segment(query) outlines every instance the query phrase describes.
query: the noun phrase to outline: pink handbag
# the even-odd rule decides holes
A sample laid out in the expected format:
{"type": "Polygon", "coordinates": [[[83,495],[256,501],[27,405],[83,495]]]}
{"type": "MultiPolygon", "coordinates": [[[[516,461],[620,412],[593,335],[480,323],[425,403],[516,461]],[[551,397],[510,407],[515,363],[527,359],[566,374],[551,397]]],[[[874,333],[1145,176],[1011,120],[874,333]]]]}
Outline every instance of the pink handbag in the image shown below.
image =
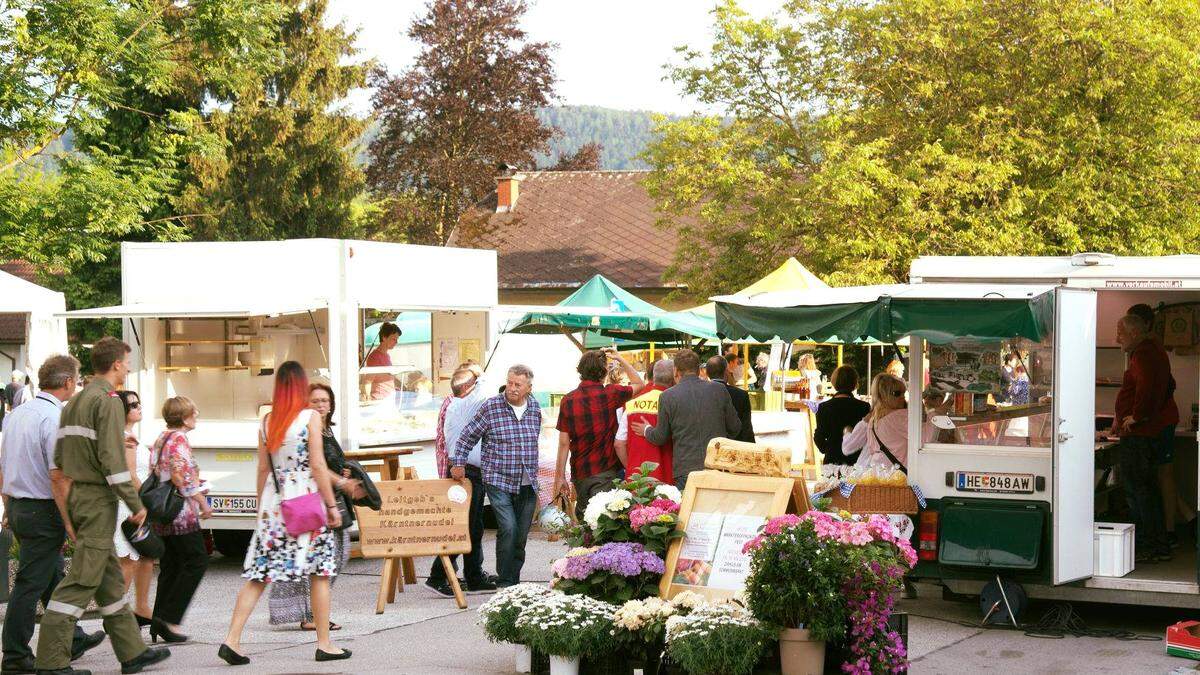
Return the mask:
{"type": "Polygon", "coordinates": [[[289,536],[296,537],[302,534],[314,532],[327,525],[327,514],[325,505],[319,492],[311,492],[304,495],[288,499],[282,499],[282,490],[273,466],[272,453],[268,451],[268,460],[278,496],[281,500],[280,506],[282,518],[289,536]]]}

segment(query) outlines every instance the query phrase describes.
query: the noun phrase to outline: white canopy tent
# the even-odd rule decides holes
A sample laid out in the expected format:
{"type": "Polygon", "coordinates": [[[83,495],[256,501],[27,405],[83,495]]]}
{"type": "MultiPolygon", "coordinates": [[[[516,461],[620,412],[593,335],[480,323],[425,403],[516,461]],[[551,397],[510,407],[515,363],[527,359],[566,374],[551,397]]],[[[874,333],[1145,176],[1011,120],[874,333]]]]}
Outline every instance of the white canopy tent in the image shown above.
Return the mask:
{"type": "Polygon", "coordinates": [[[0,271],[0,313],[16,313],[25,315],[25,342],[17,367],[26,372],[37,386],[37,369],[46,358],[54,353],[67,353],[67,338],[65,322],[59,315],[66,310],[64,294],[44,288],[13,275],[0,271]]]}

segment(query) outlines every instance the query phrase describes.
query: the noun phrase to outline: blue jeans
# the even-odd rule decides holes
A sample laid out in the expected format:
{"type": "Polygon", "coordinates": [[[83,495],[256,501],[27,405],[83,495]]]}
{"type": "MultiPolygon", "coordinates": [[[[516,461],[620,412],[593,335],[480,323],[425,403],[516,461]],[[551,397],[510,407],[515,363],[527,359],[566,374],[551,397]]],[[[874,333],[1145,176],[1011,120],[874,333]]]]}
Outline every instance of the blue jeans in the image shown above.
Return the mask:
{"type": "Polygon", "coordinates": [[[492,506],[498,528],[496,543],[496,562],[499,586],[513,585],[520,582],[520,573],[526,557],[525,550],[537,503],[536,491],[530,486],[521,486],[519,493],[511,493],[491,485],[486,485],[487,496],[492,506]]]}

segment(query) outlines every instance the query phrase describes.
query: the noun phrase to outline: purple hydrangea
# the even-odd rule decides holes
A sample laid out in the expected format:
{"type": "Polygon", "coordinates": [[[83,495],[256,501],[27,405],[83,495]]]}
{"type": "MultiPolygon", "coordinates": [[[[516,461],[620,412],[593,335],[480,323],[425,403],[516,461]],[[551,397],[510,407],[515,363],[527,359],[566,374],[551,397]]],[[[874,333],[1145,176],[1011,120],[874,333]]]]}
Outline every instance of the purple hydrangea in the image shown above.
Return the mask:
{"type": "Polygon", "coordinates": [[[578,580],[582,580],[587,578],[594,570],[593,554],[567,557],[565,566],[560,575],[563,579],[578,580]]]}
{"type": "Polygon", "coordinates": [[[652,552],[645,551],[643,544],[618,542],[605,544],[589,556],[592,569],[600,571],[604,571],[627,577],[637,576],[644,572],[651,572],[663,574],[665,566],[663,560],[652,552]]]}

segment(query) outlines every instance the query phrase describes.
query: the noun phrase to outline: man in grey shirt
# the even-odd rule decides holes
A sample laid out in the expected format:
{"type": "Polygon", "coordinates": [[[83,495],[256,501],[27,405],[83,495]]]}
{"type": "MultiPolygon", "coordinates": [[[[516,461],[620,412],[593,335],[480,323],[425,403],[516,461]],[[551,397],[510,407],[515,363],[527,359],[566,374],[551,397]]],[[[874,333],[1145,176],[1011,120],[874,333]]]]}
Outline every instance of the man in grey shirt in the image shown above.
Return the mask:
{"type": "Polygon", "coordinates": [[[708,443],[715,437],[735,438],[741,429],[741,423],[724,384],[699,379],[699,357],[693,350],[685,349],[678,352],[674,358],[676,384],[660,396],[657,424],[653,427],[643,422],[632,422],[630,429],[657,446],[671,439],[673,446],[672,467],[676,486],[682,491],[690,472],[702,470],[708,443]]]}
{"type": "MultiPolygon", "coordinates": [[[[74,539],[66,514],[67,480],[53,462],[62,406],[76,391],[79,363],[72,356],[51,356],[37,372],[42,391],[10,414],[5,421],[0,449],[0,492],[3,496],[5,517],[19,544],[19,567],[9,601],[2,630],[3,660],[0,669],[4,673],[34,673],[34,661],[29,642],[33,634],[38,599],[48,604],[52,592],[63,578],[62,546],[67,535],[74,539]]],[[[89,635],[76,624],[72,653],[74,659],[104,640],[104,631],[89,635]]]]}
{"type": "MultiPolygon", "coordinates": [[[[489,592],[497,590],[492,578],[483,571],[483,558],[482,543],[484,526],[483,511],[485,491],[480,467],[481,443],[476,443],[467,457],[465,468],[466,476],[471,482],[472,490],[468,516],[469,532],[472,545],[472,551],[464,556],[464,572],[467,592],[489,592]]],[[[483,369],[473,364],[466,367],[461,367],[452,374],[451,389],[453,396],[446,408],[442,428],[445,447],[451,451],[456,447],[463,430],[490,394],[491,386],[485,379],[483,369]]],[[[445,597],[454,597],[450,587],[441,561],[435,557],[426,585],[436,593],[445,597]]],[[[457,570],[457,555],[451,557],[452,567],[457,570]]]]}

